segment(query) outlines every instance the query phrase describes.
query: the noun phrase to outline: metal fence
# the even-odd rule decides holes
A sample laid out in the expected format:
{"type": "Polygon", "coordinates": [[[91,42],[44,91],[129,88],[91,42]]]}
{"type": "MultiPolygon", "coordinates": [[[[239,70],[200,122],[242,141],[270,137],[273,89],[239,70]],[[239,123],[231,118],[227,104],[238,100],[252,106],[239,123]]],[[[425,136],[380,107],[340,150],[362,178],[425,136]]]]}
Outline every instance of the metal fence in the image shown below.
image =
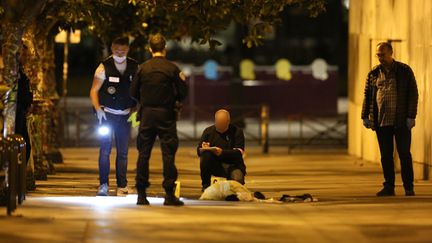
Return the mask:
{"type": "MultiPolygon", "coordinates": [[[[250,145],[257,145],[261,146],[264,153],[268,152],[270,146],[286,146],[289,152],[304,147],[337,147],[341,148],[346,147],[347,141],[347,114],[341,114],[323,115],[317,116],[300,114],[296,115],[291,115],[283,119],[271,120],[271,110],[265,104],[260,106],[238,106],[224,107],[229,109],[232,115],[232,123],[237,124],[243,127],[246,139],[250,145]]],[[[98,146],[98,136],[96,132],[98,124],[95,116],[91,108],[87,106],[70,106],[67,111],[63,110],[62,119],[62,147],[98,146]]],[[[192,107],[188,106],[183,109],[182,119],[178,123],[178,135],[180,140],[184,143],[194,143],[199,140],[202,132],[205,128],[213,123],[213,117],[214,113],[219,107],[192,107]]],[[[130,143],[134,145],[137,134],[137,129],[132,129],[130,143]]]]}

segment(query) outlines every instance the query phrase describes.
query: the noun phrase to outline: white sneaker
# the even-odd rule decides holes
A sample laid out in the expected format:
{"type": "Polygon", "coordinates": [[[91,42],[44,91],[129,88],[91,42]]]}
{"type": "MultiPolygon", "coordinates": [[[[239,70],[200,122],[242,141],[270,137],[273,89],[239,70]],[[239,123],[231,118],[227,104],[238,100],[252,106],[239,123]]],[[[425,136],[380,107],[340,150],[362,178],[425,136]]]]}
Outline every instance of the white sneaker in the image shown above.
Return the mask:
{"type": "Polygon", "coordinates": [[[119,196],[127,196],[129,194],[130,188],[129,190],[128,186],[124,187],[118,187],[117,190],[116,195],[119,196]]]}
{"type": "Polygon", "coordinates": [[[109,190],[108,184],[105,183],[105,184],[100,185],[97,193],[97,196],[108,196],[108,188],[109,190]]]}

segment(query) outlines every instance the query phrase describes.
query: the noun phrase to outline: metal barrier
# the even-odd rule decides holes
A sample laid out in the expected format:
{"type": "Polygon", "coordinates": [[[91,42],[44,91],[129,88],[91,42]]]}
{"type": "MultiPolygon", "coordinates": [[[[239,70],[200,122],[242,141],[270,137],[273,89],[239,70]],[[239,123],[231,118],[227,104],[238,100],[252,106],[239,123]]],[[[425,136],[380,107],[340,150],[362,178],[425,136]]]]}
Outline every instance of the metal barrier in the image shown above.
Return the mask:
{"type": "Polygon", "coordinates": [[[62,131],[61,138],[61,146],[72,146],[76,147],[83,146],[87,146],[97,144],[97,140],[94,136],[97,128],[97,122],[96,118],[92,109],[88,107],[68,107],[69,110],[63,110],[62,118],[61,123],[62,131]]]}
{"type": "MultiPolygon", "coordinates": [[[[265,104],[260,106],[237,106],[223,107],[232,111],[232,123],[241,123],[249,118],[252,123],[247,122],[244,132],[247,139],[260,145],[263,153],[268,153],[271,146],[287,146],[289,152],[307,146],[331,146],[346,147],[347,141],[347,114],[317,115],[306,115],[302,114],[289,116],[287,119],[271,120],[271,110],[265,104]],[[284,132],[286,128],[288,132],[284,132]]],[[[62,125],[64,131],[62,138],[62,146],[97,146],[98,142],[96,133],[97,121],[91,108],[79,106],[75,107],[69,106],[70,111],[63,113],[63,117],[67,118],[68,123],[62,125]]],[[[201,131],[203,124],[212,123],[214,112],[221,107],[214,106],[204,107],[198,107],[186,106],[183,110],[181,117],[178,133],[180,139],[185,142],[195,142],[200,139],[201,131]]],[[[131,145],[135,142],[131,136],[131,145]]],[[[133,129],[134,136],[138,132],[133,129]]]]}
{"type": "MultiPolygon", "coordinates": [[[[69,106],[69,111],[63,111],[62,120],[62,146],[72,146],[76,147],[83,146],[94,146],[98,144],[98,139],[95,133],[97,126],[97,121],[91,108],[82,106],[73,107],[69,106]]],[[[266,122],[264,126],[260,125],[256,134],[245,130],[245,135],[251,140],[266,147],[264,150],[268,151],[268,136],[269,110],[268,106],[262,105],[264,106],[237,106],[223,107],[230,110],[232,114],[232,123],[240,123],[246,118],[255,118],[259,120],[260,124],[266,122]],[[260,114],[266,111],[265,115],[260,114]]],[[[193,107],[187,106],[184,108],[181,122],[191,122],[193,129],[191,133],[178,130],[179,137],[184,141],[196,141],[200,139],[201,131],[198,131],[198,122],[203,120],[204,117],[207,120],[212,120],[214,115],[214,111],[220,108],[215,106],[202,108],[203,107],[193,107]]]]}
{"type": "Polygon", "coordinates": [[[288,116],[288,139],[287,143],[288,147],[288,153],[292,152],[293,149],[308,146],[315,145],[346,146],[347,142],[347,114],[340,114],[336,115],[319,116],[303,115],[288,116]],[[299,131],[298,136],[295,136],[290,129],[293,125],[298,125],[298,128],[295,129],[299,131]]]}
{"type": "Polygon", "coordinates": [[[2,182],[2,202],[7,209],[7,214],[9,215],[17,208],[17,204],[22,204],[25,199],[26,191],[26,143],[22,136],[18,135],[11,135],[5,138],[0,137],[0,155],[1,169],[0,178],[2,182]]]}
{"type": "MultiPolygon", "coordinates": [[[[197,130],[197,125],[199,121],[206,120],[213,120],[214,114],[217,110],[222,108],[231,111],[231,123],[235,124],[239,124],[243,123],[246,118],[255,118],[259,119],[262,118],[261,113],[264,109],[261,107],[266,107],[268,112],[268,106],[263,105],[261,106],[229,106],[225,107],[215,106],[199,107],[195,106],[191,107],[192,106],[185,107],[183,112],[186,113],[183,117],[186,120],[191,120],[193,127],[193,131],[192,135],[179,131],[177,132],[182,135],[184,140],[195,141],[200,139],[201,131],[199,133],[197,130]]],[[[258,130],[258,136],[252,133],[244,130],[245,135],[249,137],[251,141],[252,140],[261,143],[261,136],[258,130]]]]}

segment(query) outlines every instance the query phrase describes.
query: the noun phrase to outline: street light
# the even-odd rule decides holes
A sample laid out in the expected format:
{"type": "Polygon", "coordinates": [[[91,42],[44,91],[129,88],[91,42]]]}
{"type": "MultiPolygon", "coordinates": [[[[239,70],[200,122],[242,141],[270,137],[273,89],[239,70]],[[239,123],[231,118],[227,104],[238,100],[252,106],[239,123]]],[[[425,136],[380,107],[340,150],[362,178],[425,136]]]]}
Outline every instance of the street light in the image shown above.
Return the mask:
{"type": "MultiPolygon", "coordinates": [[[[63,69],[63,90],[62,94],[63,98],[63,102],[65,114],[64,120],[67,125],[67,93],[67,87],[68,67],[69,45],[70,44],[77,44],[79,43],[81,38],[81,34],[80,30],[76,30],[73,32],[62,30],[61,32],[56,35],[55,40],[56,43],[64,43],[64,48],[63,69]]],[[[70,130],[66,129],[67,135],[68,138],[70,136],[68,131],[70,130]]]]}
{"type": "MultiPolygon", "coordinates": [[[[68,65],[69,44],[77,44],[79,43],[81,38],[81,34],[80,30],[76,30],[73,32],[62,30],[61,32],[56,35],[55,40],[56,43],[64,43],[64,49],[63,70],[63,94],[64,98],[66,97],[67,93],[67,86],[68,66],[68,65]]],[[[64,100],[65,104],[67,103],[64,100]]]]}

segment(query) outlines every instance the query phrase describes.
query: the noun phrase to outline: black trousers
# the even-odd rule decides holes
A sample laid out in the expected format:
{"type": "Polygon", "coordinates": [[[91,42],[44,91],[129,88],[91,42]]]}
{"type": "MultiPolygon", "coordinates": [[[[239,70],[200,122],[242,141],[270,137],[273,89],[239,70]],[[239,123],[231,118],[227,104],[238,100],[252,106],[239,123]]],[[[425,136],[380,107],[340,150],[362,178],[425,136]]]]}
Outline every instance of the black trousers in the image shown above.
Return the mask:
{"type": "Polygon", "coordinates": [[[396,142],[397,151],[399,155],[401,166],[401,172],[403,183],[405,190],[413,190],[413,181],[414,177],[413,168],[412,158],[410,150],[411,144],[411,131],[407,126],[397,128],[390,126],[380,127],[376,129],[381,155],[381,160],[382,166],[385,182],[383,183],[384,187],[391,189],[395,188],[395,176],[393,155],[394,147],[393,139],[395,138],[396,142]]]}
{"type": "Polygon", "coordinates": [[[29,161],[31,153],[31,147],[30,140],[28,132],[27,125],[26,112],[22,110],[18,109],[17,109],[16,113],[15,128],[15,134],[17,134],[21,135],[24,139],[26,143],[26,164],[29,161]]]}
{"type": "Polygon", "coordinates": [[[238,159],[228,158],[224,158],[224,155],[218,156],[214,155],[211,151],[203,151],[200,156],[200,165],[202,185],[203,188],[207,188],[211,183],[211,176],[224,177],[230,180],[235,180],[242,184],[245,184],[244,179],[245,174],[245,170],[243,160],[240,155],[238,159]]]}
{"type": "Polygon", "coordinates": [[[140,190],[144,190],[150,186],[149,177],[149,161],[153,145],[157,137],[159,137],[162,152],[163,168],[163,174],[164,178],[163,185],[167,193],[173,193],[178,174],[175,164],[175,156],[178,146],[178,139],[177,135],[175,114],[173,110],[163,108],[141,107],[141,118],[138,137],[137,138],[137,146],[139,153],[137,164],[136,187],[140,190]]]}

